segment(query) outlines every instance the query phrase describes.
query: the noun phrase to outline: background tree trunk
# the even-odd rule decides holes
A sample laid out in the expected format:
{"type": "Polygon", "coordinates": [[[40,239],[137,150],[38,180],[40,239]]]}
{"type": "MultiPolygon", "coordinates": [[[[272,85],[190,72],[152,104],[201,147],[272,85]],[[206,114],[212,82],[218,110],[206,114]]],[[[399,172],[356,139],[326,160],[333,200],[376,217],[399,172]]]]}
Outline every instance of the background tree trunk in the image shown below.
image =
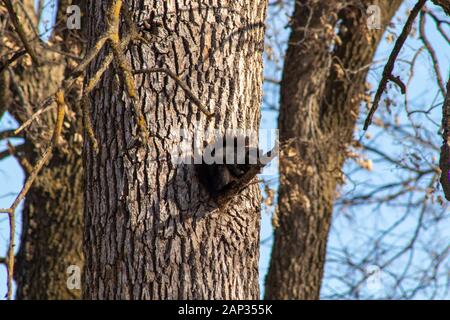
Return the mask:
{"type": "MultiPolygon", "coordinates": [[[[382,30],[369,31],[366,25],[365,8],[356,7],[357,1],[344,4],[333,1],[302,0],[296,2],[291,35],[285,61],[281,90],[279,125],[281,141],[292,141],[289,145],[290,151],[280,154],[280,181],[277,218],[279,223],[274,232],[274,242],[269,270],[266,280],[265,297],[269,299],[318,299],[324,267],[327,240],[332,214],[332,209],[336,186],[342,181],[341,167],[346,159],[345,151],[352,141],[353,131],[358,114],[368,68],[382,34],[382,30]],[[339,20],[338,35],[342,43],[335,42],[333,34],[339,20]]],[[[381,10],[382,28],[386,27],[402,1],[378,1],[381,10]]],[[[373,2],[364,1],[366,6],[373,2]]]]}
{"type": "MultiPolygon", "coordinates": [[[[137,145],[132,142],[138,135],[136,123],[129,100],[124,92],[123,84],[111,67],[91,97],[92,120],[99,147],[99,155],[85,142],[86,179],[85,206],[85,250],[86,262],[84,282],[84,298],[92,299],[259,299],[258,271],[260,212],[260,195],[258,185],[253,184],[233,199],[226,209],[220,210],[216,208],[207,191],[199,184],[193,165],[171,165],[170,154],[180,139],[173,133],[180,127],[192,133],[196,130],[233,128],[258,129],[260,117],[264,28],[266,1],[221,1],[219,5],[211,5],[209,1],[128,1],[135,20],[141,21],[155,12],[157,22],[161,23],[158,32],[159,37],[149,46],[137,42],[126,54],[134,70],[146,67],[165,67],[178,74],[192,90],[216,115],[208,121],[186,94],[172,79],[161,73],[135,76],[141,107],[151,134],[157,134],[145,145],[137,145]]],[[[89,6],[89,37],[91,46],[105,28],[107,5],[104,1],[92,1],[89,6]]],[[[104,51],[90,67],[89,77],[98,68],[104,56],[104,51]]]]}
{"type": "MultiPolygon", "coordinates": [[[[38,176],[27,195],[23,205],[21,238],[14,275],[17,287],[16,299],[67,299],[80,298],[82,290],[69,290],[66,283],[68,276],[66,270],[71,265],[83,266],[82,238],[83,224],[83,171],[81,154],[82,142],[79,138],[83,132],[80,118],[72,116],[65,131],[65,152],[57,151],[49,163],[38,176]]],[[[58,54],[39,48],[38,53],[46,60],[40,68],[29,64],[26,56],[11,68],[11,72],[5,71],[1,75],[8,77],[8,89],[11,93],[5,107],[19,123],[26,121],[36,109],[41,101],[57,89],[65,75],[71,72],[68,60],[58,54]]],[[[51,112],[41,116],[40,121],[36,122],[25,131],[25,151],[16,155],[32,165],[42,153],[50,139],[56,116],[51,112]]],[[[61,21],[53,35],[60,35],[64,40],[61,49],[81,52],[82,44],[75,35],[78,31],[66,30],[62,33],[60,26],[65,27],[66,8],[73,1],[59,1],[57,21],[61,21]]],[[[77,103],[80,91],[80,85],[67,99],[70,113],[80,115],[77,103]]],[[[37,27],[37,18],[33,0],[27,0],[23,2],[24,9],[37,27]]],[[[16,2],[16,11],[21,17],[30,39],[36,37],[21,7],[16,2]]],[[[37,41],[32,41],[32,45],[37,47],[37,41]]],[[[27,176],[27,166],[24,170],[27,176]]]]}
{"type": "Polygon", "coordinates": [[[34,186],[24,202],[22,234],[15,273],[17,288],[16,299],[79,299],[81,295],[81,290],[74,289],[70,290],[67,286],[67,268],[72,265],[83,268],[82,235],[83,227],[82,220],[83,205],[82,186],[83,180],[81,155],[74,153],[66,156],[54,155],[49,164],[35,182],[34,186]]]}

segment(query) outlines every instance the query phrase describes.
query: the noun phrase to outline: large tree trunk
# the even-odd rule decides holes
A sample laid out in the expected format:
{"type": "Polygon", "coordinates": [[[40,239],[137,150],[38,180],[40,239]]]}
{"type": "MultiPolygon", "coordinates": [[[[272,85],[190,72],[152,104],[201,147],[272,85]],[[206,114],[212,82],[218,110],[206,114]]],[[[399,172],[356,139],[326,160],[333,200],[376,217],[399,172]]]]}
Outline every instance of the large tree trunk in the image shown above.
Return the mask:
{"type": "Polygon", "coordinates": [[[70,275],[67,271],[69,266],[74,265],[81,269],[83,265],[82,241],[83,237],[83,199],[82,186],[83,180],[81,155],[74,153],[66,156],[55,154],[49,164],[38,177],[24,204],[22,233],[15,274],[15,278],[17,285],[16,299],[80,299],[82,290],[67,287],[67,280],[70,275]]]}
{"type": "MultiPolygon", "coordinates": [[[[82,142],[76,137],[81,137],[83,129],[78,116],[70,119],[70,128],[65,130],[66,152],[57,151],[38,176],[27,195],[23,205],[21,238],[14,275],[17,286],[16,299],[72,299],[81,297],[81,290],[70,290],[67,286],[67,268],[72,265],[83,267],[82,237],[83,225],[83,171],[81,154],[82,142]]],[[[26,63],[28,57],[24,58],[11,68],[12,79],[8,82],[11,93],[5,107],[19,123],[26,121],[36,109],[41,101],[56,91],[65,75],[71,71],[67,60],[52,52],[39,48],[39,55],[45,59],[54,61],[38,67],[26,63]]],[[[55,120],[53,112],[40,116],[40,121],[33,123],[25,134],[26,151],[17,155],[33,165],[45,149],[49,140],[55,120]]],[[[64,39],[63,50],[81,51],[81,44],[77,37],[72,37],[72,31],[59,32],[57,27],[56,33],[64,39]]],[[[77,104],[80,86],[66,98],[71,113],[81,114],[77,104]]],[[[33,0],[27,0],[22,2],[29,17],[37,24],[33,0]]],[[[73,1],[59,1],[58,20],[64,19],[60,25],[65,26],[66,6],[73,1]]],[[[16,9],[31,40],[34,35],[21,8],[18,4],[16,9]]],[[[35,40],[32,44],[37,49],[37,44],[35,40]]],[[[6,70],[1,76],[9,75],[6,70]]],[[[23,166],[27,176],[27,166],[23,166]]]]}
{"type": "MultiPolygon", "coordinates": [[[[296,2],[291,35],[285,61],[281,90],[279,125],[281,141],[291,141],[288,145],[290,150],[280,155],[280,182],[278,204],[278,217],[279,225],[274,232],[274,241],[269,271],[266,281],[265,297],[269,299],[318,299],[324,267],[327,240],[332,214],[332,209],[336,186],[343,180],[341,171],[345,158],[345,150],[350,144],[362,97],[367,70],[366,66],[371,62],[383,31],[368,32],[366,24],[365,10],[348,4],[344,5],[334,1],[301,0],[296,2]],[[339,20],[340,26],[338,34],[342,43],[332,45],[334,29],[339,20]]],[[[386,26],[402,1],[378,1],[381,8],[382,28],[386,26]]],[[[373,4],[365,0],[366,5],[373,4]]]]}
{"type": "MultiPolygon", "coordinates": [[[[200,185],[192,165],[171,165],[170,154],[180,138],[171,134],[181,127],[192,133],[196,130],[234,128],[259,129],[262,75],[262,58],[266,0],[247,1],[243,0],[221,1],[219,5],[211,5],[209,1],[127,1],[135,20],[147,18],[155,11],[160,38],[149,46],[139,43],[126,52],[133,69],[148,67],[165,67],[180,75],[198,98],[217,114],[209,121],[180,87],[164,73],[134,76],[149,133],[158,135],[143,145],[134,143],[139,133],[129,100],[121,83],[115,75],[115,68],[110,68],[91,97],[92,124],[100,146],[98,156],[85,141],[86,180],[85,203],[85,249],[86,263],[83,283],[85,298],[102,299],[259,299],[258,273],[260,210],[260,194],[257,184],[252,184],[232,200],[226,208],[218,209],[205,188],[200,185]]],[[[89,6],[89,36],[91,46],[105,28],[107,9],[105,1],[92,1],[89,6]]],[[[89,68],[91,77],[104,57],[104,51],[89,68]]]]}

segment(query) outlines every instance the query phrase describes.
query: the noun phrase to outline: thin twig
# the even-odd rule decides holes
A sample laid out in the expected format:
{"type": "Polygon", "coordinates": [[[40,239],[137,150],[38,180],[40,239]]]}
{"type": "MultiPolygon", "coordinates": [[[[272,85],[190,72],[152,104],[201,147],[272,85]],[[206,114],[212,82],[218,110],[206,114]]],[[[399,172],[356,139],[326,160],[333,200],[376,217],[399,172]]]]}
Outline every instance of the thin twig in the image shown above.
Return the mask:
{"type": "Polygon", "coordinates": [[[16,134],[14,129],[12,129],[10,130],[1,131],[0,134],[0,140],[12,138],[20,138],[21,136],[16,134]]]}
{"type": "Polygon", "coordinates": [[[211,117],[214,116],[214,113],[210,112],[206,106],[202,103],[185,83],[173,72],[166,68],[145,68],[147,69],[142,69],[133,71],[134,74],[143,74],[143,73],[147,74],[160,72],[168,75],[185,91],[188,96],[199,108],[207,117],[211,117]]]}
{"type": "Polygon", "coordinates": [[[56,106],[51,104],[54,102],[54,96],[51,96],[46,99],[41,105],[39,109],[26,121],[18,128],[14,131],[14,134],[17,135],[21,132],[26,128],[35,120],[42,114],[53,109],[56,106]]]}
{"type": "Polygon", "coordinates": [[[31,172],[18,196],[16,198],[11,206],[5,209],[0,209],[0,213],[7,213],[9,218],[10,235],[9,242],[7,267],[8,271],[7,288],[7,299],[12,299],[12,288],[15,259],[14,255],[15,239],[15,211],[28,192],[40,171],[51,157],[54,149],[59,144],[59,140],[62,130],[65,112],[64,92],[60,89],[56,94],[54,98],[57,104],[57,119],[52,138],[43,155],[36,164],[31,172]]]}
{"type": "Polygon", "coordinates": [[[406,86],[402,81],[400,78],[401,77],[391,75],[389,77],[388,75],[388,80],[392,81],[393,82],[399,86],[402,94],[406,94],[406,86]]]}
{"type": "Polygon", "coordinates": [[[25,49],[30,56],[34,63],[38,66],[40,65],[40,62],[34,50],[31,46],[28,41],[24,30],[23,27],[20,22],[12,4],[10,0],[3,0],[4,4],[8,11],[9,15],[18,35],[21,40],[23,44],[25,49]]]}
{"type": "Polygon", "coordinates": [[[28,52],[25,50],[20,50],[16,52],[9,58],[9,59],[0,65],[0,73],[1,73],[10,65],[23,56],[28,52]]]}
{"type": "Polygon", "coordinates": [[[428,39],[425,32],[425,27],[426,11],[427,10],[423,9],[420,14],[419,27],[419,31],[420,37],[431,57],[433,64],[433,66],[437,80],[441,93],[444,98],[446,95],[446,91],[444,82],[439,69],[439,63],[436,52],[435,51],[428,39]]]}
{"type": "Polygon", "coordinates": [[[427,10],[427,14],[431,16],[435,22],[440,33],[450,45],[450,38],[445,31],[442,25],[442,24],[446,24],[449,26],[450,26],[450,22],[439,19],[435,13],[430,10],[427,10]]]}
{"type": "Polygon", "coordinates": [[[433,3],[436,5],[441,6],[444,11],[445,11],[447,15],[450,15],[450,2],[447,0],[433,0],[433,3]]]}
{"type": "Polygon", "coordinates": [[[49,45],[43,41],[40,41],[40,43],[44,49],[54,52],[72,59],[76,61],[81,61],[84,59],[75,54],[73,54],[69,52],[63,51],[59,49],[53,47],[49,45]]]}
{"type": "Polygon", "coordinates": [[[18,154],[24,152],[27,147],[25,143],[17,146],[12,145],[9,140],[8,142],[7,140],[8,151],[9,149],[9,154],[15,157],[20,163],[27,174],[28,174],[32,173],[33,167],[30,163],[26,158],[27,157],[20,157],[18,154]]]}
{"type": "Polygon", "coordinates": [[[19,152],[21,152],[25,150],[25,144],[21,144],[12,148],[8,144],[8,149],[1,152],[0,153],[0,160],[2,160],[6,158],[19,152]]]}
{"type": "Polygon", "coordinates": [[[427,0],[419,0],[411,11],[403,29],[396,42],[383,71],[382,77],[375,95],[374,100],[364,124],[364,130],[367,130],[372,121],[373,116],[377,109],[382,95],[387,85],[389,80],[393,78],[392,72],[394,68],[395,62],[407,38],[411,31],[413,23],[422,8],[425,4],[427,0]]]}

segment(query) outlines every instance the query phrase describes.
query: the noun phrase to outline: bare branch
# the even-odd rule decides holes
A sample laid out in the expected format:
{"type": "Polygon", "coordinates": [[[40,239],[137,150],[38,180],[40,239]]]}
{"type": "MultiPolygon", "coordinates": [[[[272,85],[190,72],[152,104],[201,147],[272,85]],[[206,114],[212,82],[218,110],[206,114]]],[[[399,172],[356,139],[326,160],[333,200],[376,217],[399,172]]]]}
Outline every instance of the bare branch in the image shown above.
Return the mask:
{"type": "Polygon", "coordinates": [[[12,299],[12,289],[14,266],[15,260],[14,256],[15,238],[15,211],[28,192],[39,173],[52,156],[53,150],[58,144],[62,129],[65,112],[64,92],[60,89],[55,96],[55,100],[57,104],[57,119],[52,138],[46,150],[34,167],[26,181],[22,189],[10,207],[5,209],[0,209],[0,213],[7,213],[9,218],[10,236],[9,241],[8,258],[7,267],[8,271],[7,288],[7,298],[12,299]]]}
{"type": "Polygon", "coordinates": [[[25,150],[25,144],[20,144],[22,145],[16,146],[15,145],[14,150],[11,150],[11,148],[8,148],[8,150],[1,151],[0,154],[0,161],[12,155],[14,155],[14,153],[21,152],[25,150]]]}
{"type": "Polygon", "coordinates": [[[413,23],[422,8],[425,4],[427,0],[419,0],[411,11],[409,16],[401,33],[397,39],[393,49],[390,55],[387,63],[383,71],[383,75],[375,95],[374,100],[368,115],[364,124],[364,130],[367,130],[372,121],[373,116],[377,109],[382,95],[387,85],[389,80],[393,78],[392,72],[394,68],[395,62],[408,36],[411,31],[413,23]]]}
{"type": "Polygon", "coordinates": [[[15,130],[13,129],[9,130],[1,131],[0,134],[0,140],[12,138],[17,138],[21,137],[20,135],[16,134],[15,130]]]}
{"type": "Polygon", "coordinates": [[[450,45],[450,38],[445,31],[442,25],[442,24],[446,24],[450,26],[450,22],[445,21],[438,18],[437,15],[430,10],[429,11],[428,9],[427,14],[431,16],[435,22],[440,33],[450,45]]]}
{"type": "Polygon", "coordinates": [[[137,70],[133,71],[134,74],[140,74],[147,73],[145,74],[155,73],[159,72],[164,73],[171,77],[186,93],[188,96],[199,108],[207,117],[211,117],[214,116],[214,113],[210,112],[206,106],[202,103],[185,83],[173,72],[166,68],[147,68],[149,69],[145,69],[137,70]]]}
{"type": "Polygon", "coordinates": [[[45,100],[44,101],[35,113],[17,129],[14,132],[15,135],[17,135],[30,125],[34,121],[42,114],[53,109],[56,106],[52,105],[54,101],[54,96],[50,96],[52,97],[49,97],[45,100]]]}
{"type": "Polygon", "coordinates": [[[447,0],[433,0],[434,4],[435,4],[442,7],[442,8],[446,13],[446,14],[450,16],[450,2],[447,0]]]}
{"type": "Polygon", "coordinates": [[[427,37],[425,31],[425,24],[426,14],[425,16],[426,10],[424,9],[420,12],[419,29],[420,37],[431,57],[433,62],[433,66],[441,93],[445,98],[446,94],[446,91],[444,82],[439,69],[439,63],[436,52],[435,51],[427,37]]]}
{"type": "Polygon", "coordinates": [[[10,65],[23,56],[28,52],[25,50],[20,50],[16,52],[9,58],[9,59],[0,65],[0,73],[1,73],[10,65]]]}
{"type": "Polygon", "coordinates": [[[34,63],[38,66],[40,65],[40,62],[34,50],[27,39],[24,29],[20,22],[12,4],[10,0],[3,0],[4,3],[7,9],[10,16],[12,22],[23,44],[26,51],[30,56],[34,63]]]}

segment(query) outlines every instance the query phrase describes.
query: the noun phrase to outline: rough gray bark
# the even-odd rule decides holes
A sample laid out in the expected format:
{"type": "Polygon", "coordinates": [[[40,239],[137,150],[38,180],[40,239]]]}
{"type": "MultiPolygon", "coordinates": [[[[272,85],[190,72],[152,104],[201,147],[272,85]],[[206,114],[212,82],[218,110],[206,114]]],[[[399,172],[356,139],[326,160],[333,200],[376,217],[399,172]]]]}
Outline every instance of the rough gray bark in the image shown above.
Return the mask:
{"type": "MultiPolygon", "coordinates": [[[[444,102],[443,107],[442,127],[444,131],[443,134],[443,143],[441,147],[440,156],[440,165],[441,173],[440,182],[447,200],[450,200],[450,150],[449,146],[450,136],[450,77],[447,83],[447,95],[444,102]]],[[[450,2],[445,0],[433,0],[434,4],[441,6],[444,11],[450,16],[450,2]]]]}
{"type": "MultiPolygon", "coordinates": [[[[296,2],[291,35],[285,61],[281,90],[279,125],[281,142],[292,141],[289,145],[290,152],[280,154],[280,182],[278,204],[278,217],[279,225],[275,230],[271,261],[265,288],[265,297],[269,299],[318,299],[324,266],[327,240],[331,219],[335,189],[342,179],[341,169],[345,159],[345,150],[352,141],[353,130],[357,119],[367,71],[367,65],[371,62],[382,31],[368,32],[364,15],[356,5],[360,1],[351,1],[345,4],[333,1],[302,0],[296,2]],[[333,44],[334,28],[339,20],[341,24],[338,34],[342,42],[333,44]]],[[[382,24],[384,29],[402,1],[380,1],[382,24]]],[[[373,2],[363,1],[367,6],[373,2]]]]}
{"type": "MultiPolygon", "coordinates": [[[[84,298],[92,299],[259,299],[258,271],[260,212],[260,193],[257,185],[253,184],[233,199],[226,209],[217,209],[206,190],[200,186],[192,165],[171,165],[170,155],[179,138],[169,135],[180,127],[191,132],[208,128],[244,128],[257,130],[259,126],[262,76],[262,58],[266,1],[222,1],[218,5],[207,1],[145,1],[128,1],[134,19],[141,21],[155,12],[157,21],[162,24],[157,33],[161,36],[149,46],[139,43],[134,44],[126,54],[134,70],[149,67],[165,67],[179,74],[192,90],[216,115],[209,121],[175,82],[164,73],[135,76],[142,111],[151,134],[158,134],[145,145],[132,143],[139,136],[129,99],[124,92],[123,82],[115,75],[114,68],[110,68],[91,97],[92,122],[100,148],[98,156],[85,141],[86,190],[85,195],[85,251],[84,298]]],[[[89,37],[91,46],[105,28],[107,5],[104,1],[92,1],[89,6],[89,37]]],[[[88,77],[93,75],[102,60],[103,53],[90,67],[88,77]]]]}
{"type": "Polygon", "coordinates": [[[32,190],[28,195],[24,203],[22,233],[15,274],[15,278],[17,285],[16,299],[79,299],[81,295],[81,290],[74,289],[70,290],[67,286],[67,268],[72,265],[83,267],[82,237],[83,227],[83,199],[82,192],[83,186],[82,163],[80,154],[73,153],[66,156],[59,154],[54,155],[49,164],[35,182],[32,190]]]}
{"type": "Polygon", "coordinates": [[[442,115],[443,141],[440,151],[440,158],[439,167],[441,171],[440,182],[447,200],[450,199],[450,142],[450,76],[447,83],[446,95],[443,106],[442,115]]]}

